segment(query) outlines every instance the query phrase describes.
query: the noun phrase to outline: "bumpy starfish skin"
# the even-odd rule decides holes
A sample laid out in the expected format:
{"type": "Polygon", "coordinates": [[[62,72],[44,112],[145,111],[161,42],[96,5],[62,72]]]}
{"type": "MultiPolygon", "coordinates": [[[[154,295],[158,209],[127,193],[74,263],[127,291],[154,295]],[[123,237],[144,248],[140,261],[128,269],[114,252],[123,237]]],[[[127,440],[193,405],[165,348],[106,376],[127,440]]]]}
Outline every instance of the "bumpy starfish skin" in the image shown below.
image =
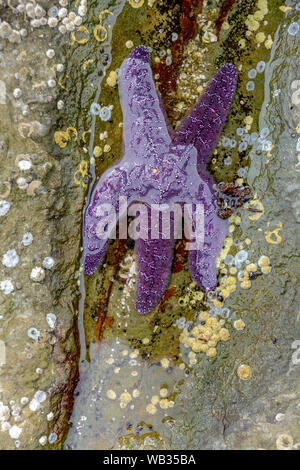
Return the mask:
{"type": "MultiPolygon", "coordinates": [[[[204,208],[204,243],[201,249],[190,251],[189,264],[192,277],[204,290],[213,289],[217,285],[216,259],[223,243],[227,228],[227,223],[216,215],[217,208],[212,179],[205,169],[225,121],[234,93],[237,77],[236,68],[229,63],[220,68],[203,95],[174,134],[167,122],[153,81],[147,48],[139,46],[130,53],[121,66],[119,85],[120,98],[123,112],[123,130],[124,156],[103,174],[93,190],[84,218],[83,244],[86,274],[91,274],[103,260],[109,244],[109,238],[99,238],[99,224],[105,215],[99,209],[105,203],[112,204],[117,212],[117,222],[124,215],[119,207],[119,196],[127,196],[128,207],[134,202],[142,202],[149,206],[155,204],[189,203],[202,204],[204,208]]],[[[152,239],[148,228],[148,239],[139,238],[135,244],[137,267],[136,309],[141,313],[147,313],[158,303],[166,288],[169,280],[173,256],[174,240],[172,236],[168,239],[152,239]]],[[[150,214],[148,210],[147,215],[141,216],[142,224],[149,222],[150,214]]]]}

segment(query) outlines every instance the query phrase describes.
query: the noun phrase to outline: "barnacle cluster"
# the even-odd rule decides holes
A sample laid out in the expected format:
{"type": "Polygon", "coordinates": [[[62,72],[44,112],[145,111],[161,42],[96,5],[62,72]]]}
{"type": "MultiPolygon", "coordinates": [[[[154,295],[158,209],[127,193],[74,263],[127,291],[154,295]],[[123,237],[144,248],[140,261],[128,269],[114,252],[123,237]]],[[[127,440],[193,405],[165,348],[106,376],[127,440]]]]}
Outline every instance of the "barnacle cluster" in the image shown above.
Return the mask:
{"type": "Polygon", "coordinates": [[[201,312],[198,316],[198,321],[194,327],[185,327],[180,336],[180,341],[185,347],[190,348],[196,353],[203,352],[209,357],[213,357],[218,353],[216,348],[219,341],[226,341],[229,339],[230,335],[229,331],[223,327],[224,323],[224,320],[218,320],[214,317],[210,316],[207,312],[201,312]]]}

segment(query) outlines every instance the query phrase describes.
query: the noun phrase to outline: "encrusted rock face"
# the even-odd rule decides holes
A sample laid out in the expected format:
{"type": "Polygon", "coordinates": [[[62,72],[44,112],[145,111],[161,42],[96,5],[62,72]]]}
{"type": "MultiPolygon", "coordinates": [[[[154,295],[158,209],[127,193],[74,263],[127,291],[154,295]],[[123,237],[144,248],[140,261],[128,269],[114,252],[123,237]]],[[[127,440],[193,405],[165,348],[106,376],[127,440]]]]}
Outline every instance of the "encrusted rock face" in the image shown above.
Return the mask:
{"type": "Polygon", "coordinates": [[[80,161],[78,151],[73,150],[71,164],[69,155],[54,156],[53,129],[59,116],[57,110],[59,82],[63,75],[65,56],[57,50],[57,44],[53,39],[54,31],[46,25],[48,16],[38,4],[18,3],[17,10],[1,6],[0,43],[0,175],[0,220],[1,224],[0,237],[1,250],[0,259],[0,346],[0,447],[8,449],[18,448],[35,449],[47,445],[56,445],[61,438],[72,407],[73,391],[77,378],[78,343],[76,326],[78,262],[80,254],[81,209],[83,203],[84,189],[75,185],[68,167],[75,167],[80,161]],[[26,18],[22,12],[24,7],[27,13],[26,18]],[[15,32],[20,40],[14,37],[15,32]]]}
{"type": "Polygon", "coordinates": [[[0,4],[0,407],[0,449],[42,449],[68,448],[131,449],[245,449],[249,448],[286,449],[299,448],[299,325],[296,301],[299,254],[295,226],[299,219],[298,183],[300,115],[299,84],[295,51],[299,49],[299,7],[296,1],[268,0],[234,1],[120,0],[100,2],[34,2],[22,0],[0,4]],[[81,227],[84,201],[97,178],[122,156],[123,116],[118,93],[119,70],[125,58],[139,45],[150,47],[153,78],[172,128],[176,129],[204,91],[213,75],[226,63],[233,63],[240,74],[235,97],[225,126],[207,169],[216,181],[220,199],[219,213],[227,216],[233,193],[239,197],[233,208],[240,211],[229,218],[228,231],[216,262],[218,286],[205,294],[190,277],[184,241],[177,242],[170,281],[161,301],[148,315],[139,316],[134,305],[138,269],[133,240],[117,240],[109,247],[103,266],[84,280],[80,266],[81,227]]]}

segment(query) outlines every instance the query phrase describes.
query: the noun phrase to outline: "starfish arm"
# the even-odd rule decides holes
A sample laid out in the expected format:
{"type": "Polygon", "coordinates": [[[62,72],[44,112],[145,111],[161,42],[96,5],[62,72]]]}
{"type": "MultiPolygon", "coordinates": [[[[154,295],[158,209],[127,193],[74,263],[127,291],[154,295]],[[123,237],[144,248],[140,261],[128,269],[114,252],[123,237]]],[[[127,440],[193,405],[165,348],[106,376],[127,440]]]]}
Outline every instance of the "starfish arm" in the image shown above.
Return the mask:
{"type": "Polygon", "coordinates": [[[137,263],[136,310],[143,315],[153,309],[160,300],[168,284],[170,276],[173,257],[174,245],[174,239],[173,216],[170,214],[170,233],[165,232],[159,222],[160,214],[156,209],[148,207],[147,211],[148,217],[147,225],[148,229],[148,235],[147,239],[140,238],[135,241],[135,252],[137,263]]]}
{"type": "Polygon", "coordinates": [[[227,221],[219,218],[216,212],[216,200],[214,195],[211,191],[209,184],[203,183],[199,186],[198,194],[194,197],[198,204],[202,204],[204,215],[204,227],[200,227],[200,229],[204,230],[204,238],[202,246],[196,249],[190,250],[189,255],[189,268],[192,277],[204,291],[213,290],[217,284],[217,274],[216,261],[221,249],[222,249],[227,230],[227,221]]]}
{"type": "Polygon", "coordinates": [[[130,53],[121,66],[119,85],[120,99],[123,112],[124,129],[123,134],[123,138],[125,146],[124,151],[128,159],[136,162],[151,156],[157,156],[167,151],[171,139],[169,133],[167,124],[162,106],[156,90],[151,71],[149,52],[147,48],[143,46],[139,46],[130,53]]]}
{"type": "Polygon", "coordinates": [[[221,249],[222,249],[224,240],[227,230],[227,221],[221,219],[214,213],[205,224],[205,230],[207,230],[209,234],[205,236],[203,248],[196,250],[191,250],[189,253],[189,268],[192,277],[204,291],[213,290],[217,284],[217,274],[216,261],[221,249]]]}
{"type": "Polygon", "coordinates": [[[113,233],[121,215],[119,211],[119,196],[126,193],[126,172],[118,166],[108,170],[102,175],[92,192],[89,203],[84,213],[83,243],[84,270],[86,274],[92,274],[96,269],[98,265],[102,262],[108,248],[110,238],[113,238],[113,233]],[[105,226],[107,226],[107,232],[105,232],[105,226]]]}
{"type": "Polygon", "coordinates": [[[185,118],[177,130],[172,142],[175,144],[193,144],[196,148],[198,152],[198,171],[201,172],[208,162],[212,153],[224,124],[233,99],[237,81],[237,72],[235,66],[231,64],[224,64],[218,71],[208,85],[203,95],[185,118]]]}
{"type": "Polygon", "coordinates": [[[174,247],[174,239],[164,240],[160,239],[156,240],[149,240],[137,239],[135,245],[135,253],[137,260],[137,270],[138,274],[137,278],[136,297],[136,310],[143,315],[153,309],[160,300],[166,289],[169,281],[172,263],[174,247]]]}

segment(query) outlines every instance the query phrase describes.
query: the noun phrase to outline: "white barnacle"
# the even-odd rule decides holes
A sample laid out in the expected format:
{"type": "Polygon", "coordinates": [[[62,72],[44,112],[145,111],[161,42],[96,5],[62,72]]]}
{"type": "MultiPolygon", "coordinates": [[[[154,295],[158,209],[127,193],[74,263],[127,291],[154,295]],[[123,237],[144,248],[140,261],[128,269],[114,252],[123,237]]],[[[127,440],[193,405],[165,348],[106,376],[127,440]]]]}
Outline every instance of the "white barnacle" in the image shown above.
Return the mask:
{"type": "Polygon", "coordinates": [[[266,65],[264,61],[259,61],[256,67],[257,72],[261,73],[264,72],[265,68],[266,65]]]}
{"type": "Polygon", "coordinates": [[[10,410],[8,406],[4,405],[2,401],[0,401],[0,422],[3,422],[9,420],[10,416],[10,410]]]}
{"type": "Polygon", "coordinates": [[[40,403],[41,403],[45,401],[47,397],[47,396],[46,392],[42,391],[43,390],[39,390],[35,393],[34,398],[40,403]]]}
{"type": "Polygon", "coordinates": [[[0,282],[0,290],[2,290],[5,295],[7,295],[14,291],[14,287],[12,281],[8,279],[5,280],[0,282]]]}
{"type": "Polygon", "coordinates": [[[22,429],[16,425],[12,426],[9,430],[9,434],[12,439],[18,439],[22,432],[22,429]]]}
{"type": "Polygon", "coordinates": [[[51,257],[45,257],[43,261],[43,267],[46,269],[50,269],[54,266],[55,262],[55,260],[51,257]]]}
{"type": "Polygon", "coordinates": [[[50,328],[53,329],[55,326],[57,318],[55,314],[52,313],[48,313],[46,316],[46,320],[50,328]]]}
{"type": "Polygon", "coordinates": [[[46,436],[42,436],[39,440],[40,445],[44,446],[44,444],[45,446],[47,442],[47,438],[46,436]]]}
{"type": "Polygon", "coordinates": [[[111,117],[111,110],[107,107],[101,107],[100,109],[99,116],[102,121],[108,121],[111,117]]]}
{"type": "Polygon", "coordinates": [[[18,264],[19,260],[19,257],[15,249],[10,249],[12,250],[8,250],[3,256],[2,260],[2,264],[7,267],[14,267],[18,264]]]}
{"type": "Polygon", "coordinates": [[[90,109],[91,114],[95,115],[99,115],[101,110],[101,108],[99,104],[97,103],[92,103],[90,109]]]}
{"type": "Polygon", "coordinates": [[[299,26],[297,22],[292,22],[294,23],[291,23],[288,29],[288,33],[293,36],[294,36],[298,33],[299,29],[299,26]]]}
{"type": "Polygon", "coordinates": [[[29,404],[29,408],[30,410],[35,412],[36,411],[40,408],[40,402],[35,398],[33,398],[29,404]]]}
{"type": "Polygon", "coordinates": [[[0,202],[0,216],[3,216],[7,214],[9,210],[11,205],[10,204],[8,201],[2,200],[0,202]]]}
{"type": "Polygon", "coordinates": [[[32,327],[28,329],[27,333],[28,337],[36,341],[38,340],[40,336],[40,332],[36,328],[32,327]]]}
{"type": "Polygon", "coordinates": [[[24,234],[22,239],[22,243],[24,246],[28,246],[32,243],[33,239],[33,235],[29,232],[28,232],[24,234]]]}
{"type": "Polygon", "coordinates": [[[57,439],[57,434],[55,433],[51,433],[48,438],[48,442],[51,444],[55,442],[57,439]]]}
{"type": "Polygon", "coordinates": [[[45,272],[43,268],[39,267],[34,267],[31,272],[30,277],[34,282],[41,282],[44,280],[45,276],[45,272]]]}
{"type": "Polygon", "coordinates": [[[30,160],[28,160],[22,159],[24,160],[20,160],[18,163],[19,168],[23,171],[25,171],[29,170],[32,166],[32,164],[30,160]]]}
{"type": "Polygon", "coordinates": [[[21,397],[20,401],[21,405],[25,406],[26,405],[27,405],[29,401],[28,397],[24,396],[25,397],[21,397]]]}

